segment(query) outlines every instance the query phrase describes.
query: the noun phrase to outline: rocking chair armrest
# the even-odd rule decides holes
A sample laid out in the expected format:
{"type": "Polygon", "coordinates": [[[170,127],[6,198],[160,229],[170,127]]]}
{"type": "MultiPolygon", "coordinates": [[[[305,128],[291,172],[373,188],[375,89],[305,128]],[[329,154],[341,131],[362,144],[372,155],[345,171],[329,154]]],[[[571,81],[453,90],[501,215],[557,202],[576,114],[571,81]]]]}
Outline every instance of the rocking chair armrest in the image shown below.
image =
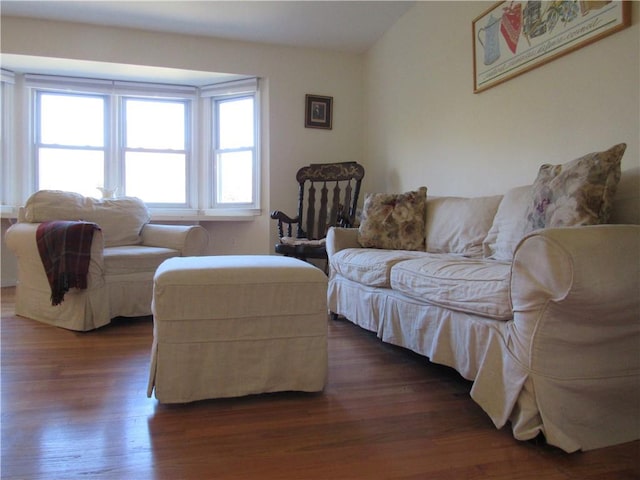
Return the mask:
{"type": "MultiPolygon", "coordinates": [[[[271,212],[270,218],[278,221],[277,225],[278,227],[278,234],[280,238],[287,236],[291,237],[293,233],[292,224],[299,224],[299,217],[292,218],[283,212],[276,210],[271,212]],[[286,232],[283,227],[283,223],[287,225],[286,232]]],[[[300,226],[298,228],[298,233],[302,233],[300,226]]]]}
{"type": "Polygon", "coordinates": [[[297,217],[292,218],[283,212],[278,210],[276,210],[271,212],[270,217],[271,219],[278,220],[279,224],[281,222],[289,224],[295,224],[299,222],[299,218],[297,217]]]}

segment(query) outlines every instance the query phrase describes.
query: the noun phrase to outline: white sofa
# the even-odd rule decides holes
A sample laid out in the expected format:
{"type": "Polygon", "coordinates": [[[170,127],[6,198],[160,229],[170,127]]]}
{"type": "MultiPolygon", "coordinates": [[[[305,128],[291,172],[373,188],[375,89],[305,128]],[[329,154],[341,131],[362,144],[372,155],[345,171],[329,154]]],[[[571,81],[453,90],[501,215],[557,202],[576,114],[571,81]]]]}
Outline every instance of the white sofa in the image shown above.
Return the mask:
{"type": "Polygon", "coordinates": [[[17,256],[18,278],[16,290],[16,314],[70,330],[85,331],[95,329],[110,323],[111,319],[119,316],[128,317],[150,315],[154,274],[159,264],[170,257],[205,255],[209,240],[207,231],[199,225],[163,225],[151,224],[149,211],[141,200],[131,197],[99,200],[68,192],[43,190],[32,195],[20,210],[18,221],[6,231],[6,246],[17,256]],[[51,290],[36,243],[36,231],[41,222],[54,220],[83,221],[96,223],[100,228],[94,232],[90,248],[90,258],[86,289],[73,288],[66,293],[61,304],[52,306],[51,290]]]}
{"type": "MultiPolygon", "coordinates": [[[[640,438],[640,225],[609,224],[566,227],[548,226],[525,233],[533,197],[539,186],[540,176],[533,185],[514,188],[502,196],[474,198],[443,197],[427,199],[422,249],[364,248],[361,229],[331,228],[326,239],[330,266],[328,304],[331,312],[377,334],[382,341],[405,347],[429,358],[433,362],[453,367],[465,378],[473,381],[471,397],[485,410],[499,429],[510,421],[515,439],[529,440],[543,433],[547,442],[568,452],[598,448],[640,438]]],[[[638,199],[627,205],[636,210],[629,215],[637,219],[638,199]]],[[[363,214],[366,218],[367,195],[363,214]]]]}

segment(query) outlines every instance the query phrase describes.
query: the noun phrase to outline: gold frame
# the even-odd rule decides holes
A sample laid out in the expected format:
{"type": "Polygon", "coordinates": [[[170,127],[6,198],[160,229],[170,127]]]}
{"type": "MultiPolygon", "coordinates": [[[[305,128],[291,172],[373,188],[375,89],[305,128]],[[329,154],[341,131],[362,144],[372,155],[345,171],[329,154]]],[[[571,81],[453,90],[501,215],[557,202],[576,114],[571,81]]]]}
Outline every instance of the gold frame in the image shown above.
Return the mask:
{"type": "Polygon", "coordinates": [[[534,2],[530,1],[500,1],[472,21],[474,93],[479,93],[576,50],[625,28],[631,24],[631,1],[610,0],[606,1],[563,0],[534,2]]]}

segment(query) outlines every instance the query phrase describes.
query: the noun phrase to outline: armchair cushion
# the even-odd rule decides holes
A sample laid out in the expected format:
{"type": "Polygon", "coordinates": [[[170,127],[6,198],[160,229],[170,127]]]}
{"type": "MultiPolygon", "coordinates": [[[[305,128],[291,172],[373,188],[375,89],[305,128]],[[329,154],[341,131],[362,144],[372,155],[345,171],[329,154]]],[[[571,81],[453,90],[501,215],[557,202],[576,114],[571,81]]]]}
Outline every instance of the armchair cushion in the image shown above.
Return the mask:
{"type": "Polygon", "coordinates": [[[180,256],[179,251],[167,248],[138,245],[133,245],[129,246],[124,246],[112,247],[104,250],[104,267],[106,275],[119,275],[138,274],[142,272],[154,272],[163,261],[170,258],[180,256]]]}
{"type": "Polygon", "coordinates": [[[26,202],[24,215],[27,222],[34,223],[55,220],[86,221],[98,224],[102,230],[106,247],[139,244],[141,240],[140,233],[144,225],[150,221],[150,215],[146,206],[140,199],[133,197],[123,197],[112,199],[97,199],[83,196],[77,193],[51,190],[42,190],[33,194],[26,202]]]}

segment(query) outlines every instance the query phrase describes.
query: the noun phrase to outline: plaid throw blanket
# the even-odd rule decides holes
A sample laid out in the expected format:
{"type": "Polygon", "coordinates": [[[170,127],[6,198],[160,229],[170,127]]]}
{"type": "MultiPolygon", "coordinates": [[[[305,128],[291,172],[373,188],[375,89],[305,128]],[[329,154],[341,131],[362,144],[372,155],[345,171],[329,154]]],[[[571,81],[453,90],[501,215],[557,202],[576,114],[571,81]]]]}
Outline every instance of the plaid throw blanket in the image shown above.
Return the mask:
{"type": "Polygon", "coordinates": [[[51,221],[41,223],[38,227],[36,233],[37,246],[51,289],[51,301],[54,306],[59,304],[63,301],[65,293],[71,288],[78,288],[83,289],[87,288],[87,279],[90,257],[90,252],[94,231],[100,228],[95,223],[72,221],[51,221]]]}

